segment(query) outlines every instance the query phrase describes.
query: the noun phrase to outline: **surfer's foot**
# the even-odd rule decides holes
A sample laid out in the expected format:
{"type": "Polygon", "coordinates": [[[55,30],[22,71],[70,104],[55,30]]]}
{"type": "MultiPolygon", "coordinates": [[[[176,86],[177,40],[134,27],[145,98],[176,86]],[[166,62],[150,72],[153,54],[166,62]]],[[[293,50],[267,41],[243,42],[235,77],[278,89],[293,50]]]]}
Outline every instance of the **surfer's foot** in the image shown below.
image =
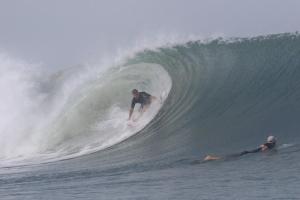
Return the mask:
{"type": "Polygon", "coordinates": [[[220,157],[208,155],[204,158],[204,161],[216,160],[221,159],[220,157]]]}

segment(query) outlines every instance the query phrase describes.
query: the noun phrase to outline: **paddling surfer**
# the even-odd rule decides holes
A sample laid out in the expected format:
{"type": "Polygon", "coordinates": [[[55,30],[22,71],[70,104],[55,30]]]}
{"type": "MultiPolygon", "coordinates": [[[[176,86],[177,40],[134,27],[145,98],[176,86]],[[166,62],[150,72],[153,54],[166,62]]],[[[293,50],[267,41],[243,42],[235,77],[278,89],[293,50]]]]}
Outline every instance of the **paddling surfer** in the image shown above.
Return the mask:
{"type": "MultiPolygon", "coordinates": [[[[274,136],[268,136],[267,141],[267,142],[261,145],[257,148],[253,150],[248,151],[244,151],[238,154],[232,155],[226,157],[236,157],[245,155],[250,153],[254,153],[263,152],[274,149],[276,145],[277,140],[276,139],[274,136]]],[[[222,157],[216,156],[207,155],[204,159],[205,161],[216,160],[222,159],[222,157]]]]}

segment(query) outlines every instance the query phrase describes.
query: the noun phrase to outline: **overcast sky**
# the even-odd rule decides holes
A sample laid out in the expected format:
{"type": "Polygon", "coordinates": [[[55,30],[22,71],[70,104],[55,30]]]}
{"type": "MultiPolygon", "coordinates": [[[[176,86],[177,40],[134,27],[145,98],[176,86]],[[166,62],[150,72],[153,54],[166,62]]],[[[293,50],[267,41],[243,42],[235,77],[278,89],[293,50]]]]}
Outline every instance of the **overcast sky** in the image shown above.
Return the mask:
{"type": "Polygon", "coordinates": [[[199,35],[203,37],[208,37],[218,34],[228,36],[251,36],[263,34],[300,31],[300,0],[0,0],[0,51],[31,62],[42,63],[48,67],[62,67],[76,65],[87,61],[106,52],[111,52],[120,47],[125,47],[142,37],[153,37],[157,34],[199,35]]]}

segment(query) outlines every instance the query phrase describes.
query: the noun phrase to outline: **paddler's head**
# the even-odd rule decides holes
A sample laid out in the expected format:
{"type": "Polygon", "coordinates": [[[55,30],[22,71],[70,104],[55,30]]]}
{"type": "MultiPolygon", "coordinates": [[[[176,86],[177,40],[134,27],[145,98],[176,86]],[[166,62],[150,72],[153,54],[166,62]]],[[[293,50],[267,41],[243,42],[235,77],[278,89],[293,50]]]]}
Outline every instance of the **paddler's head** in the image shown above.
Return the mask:
{"type": "Polygon", "coordinates": [[[273,136],[268,136],[267,141],[269,143],[276,143],[276,138],[273,136]]]}

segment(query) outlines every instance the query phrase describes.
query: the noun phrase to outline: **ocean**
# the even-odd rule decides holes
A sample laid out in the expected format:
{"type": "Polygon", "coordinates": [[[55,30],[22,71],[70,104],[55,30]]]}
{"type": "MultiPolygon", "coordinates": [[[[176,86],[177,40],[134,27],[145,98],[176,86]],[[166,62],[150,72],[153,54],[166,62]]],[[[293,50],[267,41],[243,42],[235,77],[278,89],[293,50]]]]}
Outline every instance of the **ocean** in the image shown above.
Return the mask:
{"type": "Polygon", "coordinates": [[[219,38],[207,40],[194,40],[161,45],[154,48],[143,48],[115,62],[102,63],[101,66],[93,65],[84,65],[51,72],[42,71],[37,67],[6,55],[0,55],[0,90],[2,94],[0,101],[0,199],[10,200],[55,199],[63,200],[74,199],[107,199],[111,200],[154,199],[201,199],[205,200],[226,199],[230,200],[251,199],[299,199],[300,195],[300,134],[300,37],[298,33],[285,33],[246,38],[219,38]],[[132,88],[148,92],[158,98],[141,117],[135,110],[134,118],[140,118],[135,122],[127,122],[132,88]],[[264,143],[268,135],[274,135],[278,142],[276,150],[268,152],[249,154],[234,158],[206,162],[202,160],[207,154],[225,157],[231,154],[253,149],[264,143]]]}

